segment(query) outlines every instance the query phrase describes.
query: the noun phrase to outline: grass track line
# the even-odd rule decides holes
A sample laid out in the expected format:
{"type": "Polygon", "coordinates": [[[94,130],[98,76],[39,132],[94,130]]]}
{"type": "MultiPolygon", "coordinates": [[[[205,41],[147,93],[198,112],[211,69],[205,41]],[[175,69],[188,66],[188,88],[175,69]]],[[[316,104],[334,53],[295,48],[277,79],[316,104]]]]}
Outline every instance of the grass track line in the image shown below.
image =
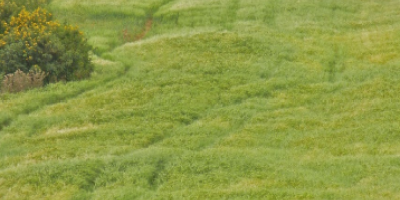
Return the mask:
{"type": "Polygon", "coordinates": [[[88,92],[93,91],[97,88],[102,87],[108,83],[123,78],[126,74],[127,70],[128,72],[130,67],[124,66],[124,73],[120,73],[118,74],[116,79],[115,77],[106,78],[97,82],[96,81],[90,84],[90,86],[80,89],[75,92],[71,94],[59,97],[54,98],[50,97],[46,99],[48,101],[43,104],[31,108],[25,109],[20,112],[14,113],[13,114],[14,117],[6,118],[8,119],[3,120],[2,124],[0,124],[0,133],[7,127],[12,125],[13,121],[14,121],[21,117],[26,116],[37,111],[45,109],[49,106],[55,105],[60,103],[64,103],[68,101],[73,99],[78,98],[88,92]]]}

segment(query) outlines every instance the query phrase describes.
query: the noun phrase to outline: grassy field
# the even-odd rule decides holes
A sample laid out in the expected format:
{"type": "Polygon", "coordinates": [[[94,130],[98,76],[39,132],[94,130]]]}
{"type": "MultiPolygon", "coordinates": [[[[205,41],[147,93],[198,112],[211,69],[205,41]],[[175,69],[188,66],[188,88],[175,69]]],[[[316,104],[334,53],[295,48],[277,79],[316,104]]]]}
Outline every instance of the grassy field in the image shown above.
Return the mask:
{"type": "Polygon", "coordinates": [[[88,37],[88,41],[95,47],[92,55],[96,68],[90,79],[77,82],[51,84],[43,88],[16,94],[0,94],[0,199],[240,199],[400,199],[400,104],[398,100],[400,93],[400,39],[399,2],[394,0],[323,0],[112,0],[53,0],[48,7],[60,21],[78,25],[88,37]]]}

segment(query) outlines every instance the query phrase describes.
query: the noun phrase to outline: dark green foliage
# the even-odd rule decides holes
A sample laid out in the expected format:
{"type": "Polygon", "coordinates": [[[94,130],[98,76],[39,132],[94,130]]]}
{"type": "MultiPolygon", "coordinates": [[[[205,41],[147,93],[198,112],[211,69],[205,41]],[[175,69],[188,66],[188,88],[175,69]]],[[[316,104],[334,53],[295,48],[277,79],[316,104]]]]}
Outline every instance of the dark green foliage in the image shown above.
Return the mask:
{"type": "MultiPolygon", "coordinates": [[[[64,51],[60,51],[59,58],[58,62],[61,64],[57,66],[58,76],[56,77],[61,77],[65,75],[66,80],[72,80],[81,79],[87,77],[93,69],[93,65],[90,64],[90,60],[88,52],[91,48],[87,43],[86,39],[83,38],[81,32],[76,29],[67,29],[59,28],[57,34],[58,38],[58,42],[59,48],[64,48],[64,51]]],[[[52,71],[48,70],[50,73],[52,71]]]]}

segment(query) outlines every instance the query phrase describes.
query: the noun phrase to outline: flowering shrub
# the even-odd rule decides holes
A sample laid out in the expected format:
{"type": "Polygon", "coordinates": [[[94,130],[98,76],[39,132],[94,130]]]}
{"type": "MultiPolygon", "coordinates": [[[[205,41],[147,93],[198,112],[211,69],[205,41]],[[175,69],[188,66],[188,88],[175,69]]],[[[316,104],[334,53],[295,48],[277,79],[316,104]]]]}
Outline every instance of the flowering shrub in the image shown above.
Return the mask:
{"type": "MultiPolygon", "coordinates": [[[[43,9],[37,8],[31,12],[22,7],[17,15],[2,18],[0,31],[0,73],[10,74],[20,70],[26,73],[34,66],[48,74],[44,82],[51,82],[63,80],[67,81],[81,79],[89,76],[93,68],[88,55],[90,48],[82,32],[75,27],[65,24],[61,24],[52,20],[52,14],[43,9]]],[[[17,9],[17,4],[3,1],[0,0],[0,16],[15,13],[9,9],[17,9]]]]}
{"type": "Polygon", "coordinates": [[[4,26],[3,28],[4,23],[9,22],[11,17],[14,16],[18,15],[19,12],[24,8],[29,11],[32,11],[41,6],[46,4],[51,0],[0,0],[0,33],[4,33],[4,26]]]}

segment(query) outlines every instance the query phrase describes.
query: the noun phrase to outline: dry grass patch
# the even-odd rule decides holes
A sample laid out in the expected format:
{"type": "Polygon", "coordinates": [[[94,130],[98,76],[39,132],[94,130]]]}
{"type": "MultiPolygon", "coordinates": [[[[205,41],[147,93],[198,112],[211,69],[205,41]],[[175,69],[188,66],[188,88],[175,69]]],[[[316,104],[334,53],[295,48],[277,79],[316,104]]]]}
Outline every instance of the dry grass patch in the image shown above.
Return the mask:
{"type": "Polygon", "coordinates": [[[36,88],[43,86],[43,81],[46,77],[49,74],[42,71],[31,71],[27,73],[24,72],[20,70],[18,70],[14,73],[5,75],[1,85],[1,91],[4,92],[18,92],[29,89],[36,88]]]}

